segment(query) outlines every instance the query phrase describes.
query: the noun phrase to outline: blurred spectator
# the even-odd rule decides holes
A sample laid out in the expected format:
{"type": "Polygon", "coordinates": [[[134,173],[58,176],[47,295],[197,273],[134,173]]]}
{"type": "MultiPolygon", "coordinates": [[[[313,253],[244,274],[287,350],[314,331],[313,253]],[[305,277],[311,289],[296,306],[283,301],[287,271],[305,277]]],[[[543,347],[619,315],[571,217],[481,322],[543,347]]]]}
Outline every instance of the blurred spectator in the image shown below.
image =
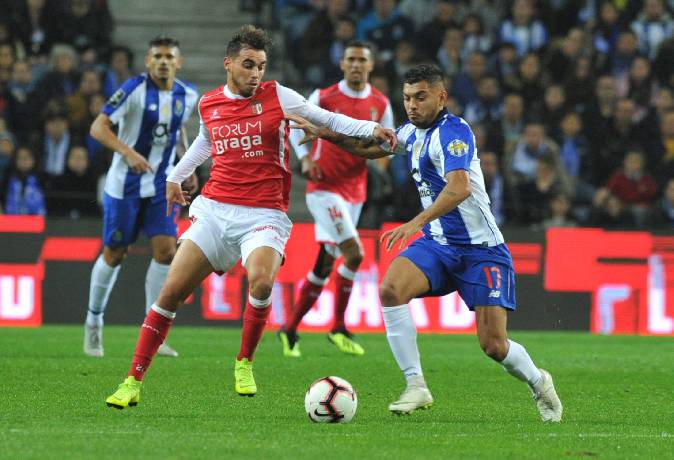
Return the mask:
{"type": "Polygon", "coordinates": [[[548,34],[545,27],[541,21],[534,18],[534,12],[531,0],[515,0],[512,7],[511,12],[512,16],[503,22],[500,29],[499,37],[501,42],[510,42],[515,45],[519,56],[523,56],[532,51],[539,51],[547,45],[548,39],[548,34]]]}
{"type": "Polygon", "coordinates": [[[517,74],[513,75],[504,82],[507,92],[515,92],[523,96],[526,112],[535,112],[540,110],[541,102],[543,95],[543,81],[540,60],[537,54],[533,53],[528,53],[521,61],[519,65],[517,74]]]}
{"type": "Polygon", "coordinates": [[[490,64],[490,68],[493,73],[497,75],[499,81],[504,82],[509,80],[516,76],[518,69],[518,60],[516,48],[512,43],[507,42],[505,43],[501,43],[498,48],[497,53],[493,55],[490,64]]]}
{"type": "Polygon", "coordinates": [[[513,186],[519,183],[533,180],[536,175],[538,159],[544,156],[553,160],[559,165],[559,147],[550,139],[545,136],[545,130],[543,125],[539,122],[528,122],[525,127],[518,143],[506,151],[504,161],[506,176],[510,185],[513,186]]]}
{"type": "Polygon", "coordinates": [[[649,151],[656,160],[654,170],[657,171],[657,176],[661,185],[670,179],[668,178],[674,177],[674,110],[670,110],[663,113],[660,118],[660,132],[658,136],[651,141],[649,151]]]}
{"type": "Polygon", "coordinates": [[[59,23],[59,40],[72,45],[77,51],[81,53],[88,49],[94,49],[97,55],[106,59],[110,50],[113,22],[105,0],[68,0],[65,16],[59,23]]]}
{"type": "Polygon", "coordinates": [[[451,113],[457,116],[463,117],[463,107],[461,106],[456,98],[450,95],[451,96],[448,96],[445,104],[445,108],[451,113]]]}
{"type": "MultiPolygon", "coordinates": [[[[5,173],[11,164],[14,153],[15,145],[15,141],[14,136],[10,133],[1,129],[0,130],[0,178],[3,178],[5,173]]],[[[4,182],[0,182],[0,186],[4,184],[4,182]]]]}
{"type": "Polygon", "coordinates": [[[594,33],[593,44],[601,64],[605,63],[612,54],[614,53],[621,29],[619,18],[619,13],[614,3],[610,1],[605,0],[601,2],[600,8],[599,17],[594,28],[594,33]]]}
{"type": "Polygon", "coordinates": [[[674,37],[662,42],[657,55],[653,63],[653,72],[655,77],[660,85],[674,87],[674,37]]]}
{"type": "Polygon", "coordinates": [[[552,80],[559,83],[564,81],[571,77],[572,75],[576,60],[583,54],[584,48],[585,34],[580,28],[573,28],[569,30],[560,47],[555,49],[551,52],[546,65],[552,80]]]}
{"type": "Polygon", "coordinates": [[[45,116],[43,136],[43,171],[52,176],[60,176],[64,171],[67,154],[70,148],[71,140],[71,134],[67,114],[56,107],[49,108],[45,116]]]}
{"type": "Polygon", "coordinates": [[[73,48],[67,45],[56,45],[52,48],[50,60],[50,71],[45,74],[37,84],[36,91],[36,99],[39,111],[46,106],[49,101],[55,98],[63,98],[72,94],[76,91],[79,81],[79,76],[77,70],[78,63],[76,54],[73,48]]]}
{"type": "Polygon", "coordinates": [[[389,72],[394,81],[402,81],[404,75],[407,71],[418,63],[416,50],[412,42],[406,40],[402,40],[396,45],[394,59],[389,64],[389,72]]]}
{"type": "Polygon", "coordinates": [[[592,96],[594,85],[594,76],[592,70],[592,63],[590,58],[583,56],[576,60],[571,76],[565,82],[565,90],[567,103],[570,107],[574,107],[580,110],[583,110],[592,96]]]}
{"type": "Polygon", "coordinates": [[[637,226],[633,216],[618,198],[613,195],[605,188],[598,190],[593,201],[593,205],[588,224],[592,226],[602,227],[610,229],[629,229],[637,226]]]}
{"type": "MultiPolygon", "coordinates": [[[[463,34],[460,28],[456,27],[448,27],[443,36],[442,45],[438,50],[436,56],[437,61],[444,73],[451,77],[456,77],[461,70],[463,59],[462,53],[463,43],[463,34]]],[[[423,46],[419,49],[425,49],[423,46]]]]}
{"type": "Polygon", "coordinates": [[[493,43],[491,36],[487,34],[481,16],[477,14],[471,14],[466,17],[463,26],[464,45],[463,50],[465,54],[473,52],[487,53],[491,51],[493,43]]]}
{"type": "Polygon", "coordinates": [[[582,133],[582,119],[578,113],[574,112],[567,112],[560,122],[560,137],[558,140],[560,148],[560,161],[563,169],[573,182],[573,194],[577,202],[584,203],[589,203],[592,199],[594,192],[594,188],[591,184],[592,176],[592,172],[587,140],[582,133]]]}
{"type": "MultiPolygon", "coordinates": [[[[436,12],[439,7],[439,4],[443,3],[447,0],[400,0],[398,6],[400,14],[410,20],[415,30],[420,30],[436,16],[436,12]]],[[[451,2],[454,7],[452,14],[455,18],[461,14],[458,8],[460,0],[455,0],[451,2]]]]}
{"type": "Polygon", "coordinates": [[[576,0],[556,0],[554,1],[536,2],[539,12],[539,16],[544,23],[547,31],[553,40],[567,35],[571,28],[578,25],[580,21],[580,8],[588,1],[576,0]]]}
{"type": "Polygon", "coordinates": [[[619,97],[628,97],[635,102],[636,113],[636,117],[639,121],[645,117],[656,89],[651,74],[651,65],[647,58],[638,55],[632,62],[629,73],[623,76],[618,82],[618,93],[619,97]]]}
{"type": "Polygon", "coordinates": [[[469,103],[474,102],[479,98],[478,91],[478,85],[481,79],[486,75],[487,67],[487,61],[485,55],[480,52],[472,52],[467,57],[461,72],[456,76],[451,89],[451,94],[456,97],[465,108],[469,103]]]}
{"type": "Polygon", "coordinates": [[[478,85],[478,98],[465,106],[464,117],[469,123],[492,124],[501,117],[502,109],[502,103],[500,95],[500,89],[498,81],[495,77],[487,75],[480,79],[478,85]]]}
{"type": "Polygon", "coordinates": [[[25,61],[17,61],[14,65],[11,79],[8,86],[9,112],[9,127],[15,134],[21,143],[26,143],[29,139],[31,131],[36,127],[36,114],[38,110],[34,94],[35,82],[32,75],[32,70],[30,64],[25,61]]]}
{"type": "MultiPolygon", "coordinates": [[[[317,86],[334,79],[341,75],[339,68],[339,61],[342,57],[346,41],[340,40],[336,35],[345,33],[344,28],[350,26],[340,24],[340,20],[350,20],[347,16],[349,5],[349,0],[335,0],[326,3],[326,7],[315,13],[307,24],[299,44],[301,51],[298,61],[300,65],[300,69],[307,78],[307,84],[311,86],[317,86]]],[[[352,38],[355,31],[351,25],[350,36],[347,41],[352,38]]]]}
{"type": "Polygon", "coordinates": [[[645,169],[645,161],[643,152],[632,150],[627,153],[623,161],[623,167],[612,175],[608,183],[607,187],[610,193],[617,198],[624,204],[629,207],[635,218],[638,223],[642,222],[648,208],[654,200],[657,193],[656,183],[653,177],[648,174],[645,169]]]}
{"type": "MultiPolygon", "coordinates": [[[[101,174],[105,173],[109,166],[107,163],[102,163],[101,160],[100,155],[105,149],[103,145],[91,136],[89,129],[84,133],[83,137],[89,156],[89,161],[90,169],[98,171],[100,169],[101,174]]],[[[106,101],[106,99],[100,94],[94,94],[89,100],[87,119],[84,125],[86,126],[90,126],[101,111],[106,101]]]]}
{"type": "Polygon", "coordinates": [[[615,51],[610,57],[607,63],[607,71],[615,77],[619,77],[628,72],[632,61],[638,54],[638,39],[635,33],[632,30],[622,31],[618,38],[615,51]]]}
{"type": "Polygon", "coordinates": [[[94,95],[100,94],[102,86],[100,75],[94,69],[90,69],[82,72],[80,79],[78,91],[66,98],[66,103],[69,121],[72,130],[81,138],[89,131],[90,123],[89,116],[89,102],[94,95]]]}
{"type": "Polygon", "coordinates": [[[542,223],[547,214],[548,204],[552,197],[559,193],[570,194],[570,185],[568,179],[560,168],[557,159],[550,155],[544,154],[536,159],[534,177],[517,185],[517,204],[519,219],[520,223],[527,225],[538,224],[542,223]]]}
{"type": "Polygon", "coordinates": [[[502,116],[495,120],[488,126],[487,147],[494,152],[502,159],[507,146],[512,146],[518,142],[524,128],[524,110],[522,97],[514,93],[510,93],[505,96],[503,100],[503,105],[502,116]]]}
{"type": "Polygon", "coordinates": [[[370,41],[377,46],[378,54],[378,58],[383,61],[387,61],[393,58],[395,46],[402,40],[412,40],[414,29],[412,22],[408,19],[400,15],[399,11],[396,6],[396,0],[373,0],[373,11],[360,20],[358,25],[357,34],[358,38],[370,41]]]}
{"type": "MultiPolygon", "coordinates": [[[[423,52],[428,59],[434,59],[443,43],[444,40],[447,40],[446,31],[452,29],[460,30],[460,24],[457,20],[457,14],[459,7],[459,2],[454,0],[437,0],[435,3],[435,13],[432,20],[421,26],[416,36],[417,40],[417,48],[423,52]]],[[[458,46],[460,52],[462,44],[458,46]]],[[[459,34],[461,37],[462,42],[462,34],[459,34]]]]}
{"type": "Polygon", "coordinates": [[[485,186],[490,202],[490,208],[498,226],[501,225],[505,219],[504,181],[500,171],[498,159],[497,155],[491,151],[483,151],[479,153],[481,170],[484,178],[485,186]]]}
{"type": "Polygon", "coordinates": [[[550,216],[543,220],[542,224],[545,229],[556,227],[575,227],[579,224],[571,216],[571,200],[570,196],[562,192],[558,193],[554,193],[550,198],[548,202],[548,215],[550,216]]]}
{"type": "Polygon", "coordinates": [[[606,183],[610,175],[619,167],[628,148],[635,146],[641,148],[643,143],[643,137],[646,133],[642,127],[634,121],[635,111],[635,106],[633,101],[629,99],[619,99],[616,103],[613,115],[605,131],[596,128],[588,131],[591,135],[590,143],[592,155],[592,161],[594,177],[593,182],[598,185],[606,183]]]}
{"type": "Polygon", "coordinates": [[[122,46],[117,46],[112,48],[108,69],[105,73],[103,89],[103,93],[107,100],[123,83],[133,75],[132,67],[133,61],[133,53],[129,48],[122,46]]]}
{"type": "Polygon", "coordinates": [[[90,172],[87,151],[84,146],[74,145],[69,151],[64,174],[54,179],[51,184],[51,189],[48,195],[48,208],[50,215],[65,216],[75,219],[84,216],[95,216],[99,214],[96,202],[96,194],[97,178],[90,172]]]}
{"type": "Polygon", "coordinates": [[[613,116],[617,99],[617,94],[616,83],[613,77],[607,75],[598,77],[595,87],[595,91],[594,96],[587,107],[584,114],[584,126],[588,127],[592,127],[592,132],[597,134],[589,137],[591,142],[595,139],[600,140],[602,136],[606,136],[613,116]]]}
{"type": "Polygon", "coordinates": [[[12,22],[12,26],[23,46],[25,52],[28,57],[35,59],[47,55],[50,51],[56,37],[56,33],[55,29],[58,22],[55,20],[58,16],[55,11],[46,0],[17,0],[18,4],[12,22]]]}
{"type": "Polygon", "coordinates": [[[44,193],[41,180],[36,167],[36,159],[33,152],[30,148],[23,146],[17,149],[12,161],[12,165],[7,170],[0,194],[0,200],[4,205],[4,212],[9,215],[45,215],[46,211],[44,193]]]}
{"type": "Polygon", "coordinates": [[[631,23],[631,28],[637,36],[640,47],[640,51],[652,59],[655,58],[660,43],[674,34],[674,23],[670,15],[666,12],[662,0],[644,0],[643,7],[638,19],[631,23]]]}
{"type": "Polygon", "coordinates": [[[7,82],[10,78],[15,59],[15,52],[13,46],[9,43],[0,43],[0,82],[7,82]]]}
{"type": "Polygon", "coordinates": [[[648,226],[652,228],[665,228],[670,229],[674,228],[674,178],[670,178],[667,182],[664,188],[663,196],[652,208],[647,220],[648,226]]]}
{"type": "Polygon", "coordinates": [[[560,85],[549,85],[545,90],[543,101],[543,105],[539,117],[550,137],[554,139],[558,139],[560,134],[560,122],[567,111],[566,96],[564,88],[560,85]]]}

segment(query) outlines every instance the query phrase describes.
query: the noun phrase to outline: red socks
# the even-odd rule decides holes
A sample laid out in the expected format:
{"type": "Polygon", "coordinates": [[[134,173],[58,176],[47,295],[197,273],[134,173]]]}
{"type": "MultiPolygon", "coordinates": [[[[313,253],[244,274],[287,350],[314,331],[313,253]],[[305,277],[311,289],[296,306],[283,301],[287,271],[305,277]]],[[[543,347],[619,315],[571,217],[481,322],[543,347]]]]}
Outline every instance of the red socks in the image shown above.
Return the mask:
{"type": "Polygon", "coordinates": [[[241,345],[240,351],[236,358],[238,361],[246,357],[249,361],[253,361],[253,357],[257,346],[264,331],[271,309],[269,305],[270,299],[263,301],[249,297],[243,317],[243,323],[241,345]],[[251,301],[258,303],[261,307],[255,307],[251,305],[251,301]],[[266,306],[261,306],[265,304],[266,302],[266,306]]]}
{"type": "Polygon", "coordinates": [[[296,302],[288,320],[282,328],[287,332],[295,332],[302,319],[313,306],[320,295],[327,280],[320,279],[313,274],[313,272],[309,272],[306,278],[302,280],[302,284],[300,288],[299,296],[297,302],[296,302]]]}
{"type": "Polygon", "coordinates": [[[128,375],[133,377],[140,382],[151,363],[159,347],[164,341],[173,322],[173,318],[176,314],[165,310],[162,310],[167,316],[161,314],[155,311],[155,305],[153,305],[142,324],[133,358],[132,365],[128,375]],[[172,315],[173,317],[167,317],[172,315]]]}
{"type": "Polygon", "coordinates": [[[345,329],[345,324],[344,320],[353,285],[353,277],[354,273],[349,270],[346,274],[347,276],[352,275],[352,278],[345,277],[342,273],[346,267],[340,266],[335,278],[335,301],[334,320],[332,328],[332,331],[336,331],[345,329]]]}

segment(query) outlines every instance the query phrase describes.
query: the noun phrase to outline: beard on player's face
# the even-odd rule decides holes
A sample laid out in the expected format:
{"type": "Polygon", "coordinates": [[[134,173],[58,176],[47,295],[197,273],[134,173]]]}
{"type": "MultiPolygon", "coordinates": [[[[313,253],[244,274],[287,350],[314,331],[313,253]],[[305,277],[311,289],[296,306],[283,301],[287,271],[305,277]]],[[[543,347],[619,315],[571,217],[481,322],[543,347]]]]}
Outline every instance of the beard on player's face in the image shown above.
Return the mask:
{"type": "Polygon", "coordinates": [[[247,48],[243,48],[237,56],[233,59],[229,57],[225,59],[225,67],[228,73],[228,84],[231,90],[244,97],[250,97],[256,92],[262,80],[266,67],[266,54],[264,51],[247,48]]]}

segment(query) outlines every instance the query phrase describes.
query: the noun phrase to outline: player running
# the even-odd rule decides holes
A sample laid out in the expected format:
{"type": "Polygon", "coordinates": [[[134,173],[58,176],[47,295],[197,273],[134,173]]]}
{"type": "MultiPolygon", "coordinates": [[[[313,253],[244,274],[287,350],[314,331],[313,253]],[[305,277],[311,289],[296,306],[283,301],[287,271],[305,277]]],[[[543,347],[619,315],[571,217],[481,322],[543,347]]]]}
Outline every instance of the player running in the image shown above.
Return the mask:
{"type": "MultiPolygon", "coordinates": [[[[336,259],[341,253],[342,261],[335,275],[335,299],[334,320],[328,339],[342,352],[354,355],[363,355],[364,351],[361,345],[355,342],[351,333],[346,329],[344,319],[354,279],[363,258],[363,249],[356,227],[366,195],[367,177],[367,160],[346,154],[333,144],[319,139],[314,142],[310,153],[306,144],[300,144],[302,131],[292,130],[290,136],[291,145],[302,163],[302,171],[309,176],[306,198],[307,205],[315,220],[316,241],[321,245],[313,268],[301,282],[299,297],[286,323],[279,331],[285,357],[301,357],[296,330],[302,319],[312,307],[327,282],[336,259]]],[[[340,65],[345,77],[340,82],[325,89],[313,91],[308,101],[327,109],[358,119],[376,121],[386,128],[395,128],[389,99],[367,82],[373,68],[374,58],[371,46],[365,42],[355,41],[347,43],[340,65]]]]}
{"type": "Polygon", "coordinates": [[[235,360],[235,391],[242,396],[254,396],[257,390],[252,367],[254,353],[267,321],[275,276],[283,261],[285,245],[290,233],[291,223],[287,216],[290,186],[287,114],[300,115],[318,124],[350,136],[370,137],[397,143],[395,133],[371,121],[361,121],[327,111],[309,103],[297,93],[273,81],[261,82],[267,64],[266,53],[270,43],[265,31],[246,25],[228,42],[224,64],[227,74],[227,84],[207,93],[198,102],[201,121],[200,133],[167,180],[166,193],[169,210],[176,202],[186,206],[186,196],[179,184],[210,156],[214,163],[209,180],[190,208],[191,227],[183,235],[165,284],[142,325],[128,377],[106,401],[109,406],[121,408],[138,404],[142,380],[160,344],[165,340],[177,311],[187,296],[213,271],[225,272],[241,258],[247,273],[249,293],[243,319],[241,349],[235,360]]]}
{"type": "MultiPolygon", "coordinates": [[[[165,187],[166,178],[173,167],[178,137],[185,141],[184,123],[189,117],[198,99],[197,92],[175,77],[182,64],[178,40],[160,35],[151,41],[145,60],[147,72],[129,79],[113,94],[91,126],[91,135],[101,143],[116,152],[106,178],[104,199],[103,252],[96,261],[91,274],[88,311],[85,323],[84,351],[88,356],[100,357],[104,356],[103,341],[103,319],[106,306],[129,245],[134,243],[141,229],[150,240],[153,256],[147,271],[145,284],[146,313],[156,299],[168,273],[169,265],[176,251],[177,220],[179,211],[177,204],[168,216],[166,212],[165,187]],[[119,125],[117,134],[110,128],[114,124],[119,125]]],[[[167,343],[158,350],[162,356],[179,356],[167,343]]],[[[195,175],[187,184],[191,192],[196,192],[198,186],[195,175]]]]}
{"type": "MultiPolygon", "coordinates": [[[[514,270],[510,253],[490,211],[472,131],[464,120],[447,112],[444,107],[447,96],[440,70],[433,66],[421,65],[408,71],[404,78],[403,94],[405,107],[409,120],[397,129],[398,146],[394,153],[405,153],[420,195],[423,211],[410,221],[381,235],[388,251],[396,245],[401,248],[421,230],[423,235],[407,247],[391,264],[380,286],[380,293],[388,342],[395,358],[407,381],[407,386],[398,400],[389,405],[389,411],[400,414],[408,414],[415,410],[429,408],[433,399],[423,376],[416,339],[416,330],[408,305],[413,298],[427,296],[442,296],[457,290],[471,310],[475,311],[479,342],[483,351],[516,378],[529,384],[542,420],[560,422],[562,415],[562,405],[556,393],[551,376],[547,371],[537,368],[524,347],[507,338],[507,312],[516,310],[514,270]]],[[[320,136],[359,156],[369,158],[383,157],[391,153],[373,142],[354,139],[314,126],[296,117],[291,117],[307,135],[306,141],[320,136]]]]}

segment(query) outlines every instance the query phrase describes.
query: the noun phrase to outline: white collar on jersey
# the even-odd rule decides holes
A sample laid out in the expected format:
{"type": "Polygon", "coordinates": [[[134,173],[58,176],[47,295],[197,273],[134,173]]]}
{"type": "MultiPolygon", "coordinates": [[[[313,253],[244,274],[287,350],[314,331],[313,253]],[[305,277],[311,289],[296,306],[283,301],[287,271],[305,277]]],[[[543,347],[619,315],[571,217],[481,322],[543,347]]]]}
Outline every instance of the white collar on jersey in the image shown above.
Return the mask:
{"type": "Polygon", "coordinates": [[[223,94],[224,92],[225,97],[229,98],[230,99],[248,99],[248,98],[234,93],[229,89],[227,85],[224,85],[223,94]]]}
{"type": "Polygon", "coordinates": [[[371,95],[371,86],[368,82],[365,87],[362,91],[355,91],[349,87],[345,80],[341,80],[338,84],[339,90],[347,96],[355,98],[365,99],[371,95]]]}

